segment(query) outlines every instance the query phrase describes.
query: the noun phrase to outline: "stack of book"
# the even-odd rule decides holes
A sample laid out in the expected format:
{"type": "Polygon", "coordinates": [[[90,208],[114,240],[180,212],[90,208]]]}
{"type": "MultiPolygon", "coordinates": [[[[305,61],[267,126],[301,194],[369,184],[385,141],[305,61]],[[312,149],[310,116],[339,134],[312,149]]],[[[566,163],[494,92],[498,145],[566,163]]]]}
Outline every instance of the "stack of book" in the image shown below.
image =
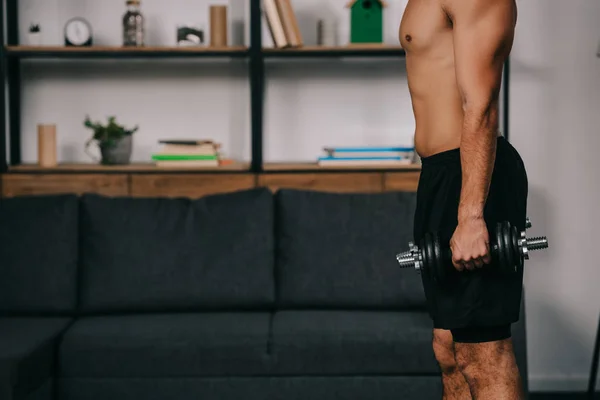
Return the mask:
{"type": "Polygon", "coordinates": [[[324,148],[325,155],[318,158],[318,165],[330,167],[341,166],[354,166],[359,167],[363,166],[386,167],[412,164],[414,155],[414,147],[328,147],[324,148]]]}
{"type": "Polygon", "coordinates": [[[294,10],[290,0],[263,0],[262,8],[265,19],[275,48],[293,48],[303,46],[303,40],[294,10]]]}
{"type": "Polygon", "coordinates": [[[159,152],[152,154],[152,158],[157,167],[218,167],[220,164],[220,144],[207,140],[195,141],[191,140],[162,140],[158,142],[163,146],[159,152]]]}

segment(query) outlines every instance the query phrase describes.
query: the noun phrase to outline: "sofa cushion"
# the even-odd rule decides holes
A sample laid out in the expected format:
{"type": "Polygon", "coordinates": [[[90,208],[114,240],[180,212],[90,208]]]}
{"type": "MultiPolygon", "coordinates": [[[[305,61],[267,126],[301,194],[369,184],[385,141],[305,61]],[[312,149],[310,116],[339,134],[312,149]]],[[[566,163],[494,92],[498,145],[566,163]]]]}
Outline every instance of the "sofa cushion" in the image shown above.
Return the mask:
{"type": "Polygon", "coordinates": [[[100,378],[88,379],[81,378],[61,379],[60,384],[60,400],[177,400],[182,399],[197,400],[419,400],[442,399],[442,379],[438,376],[396,376],[381,375],[377,376],[333,376],[245,377],[185,378],[173,379],[104,379],[100,378]]]}
{"type": "Polygon", "coordinates": [[[82,200],[82,307],[86,312],[105,311],[149,310],[153,311],[257,308],[268,307],[274,302],[274,248],[272,195],[267,189],[252,189],[238,192],[208,196],[200,199],[144,198],[110,198],[97,195],[85,195],[82,200]]]}
{"type": "Polygon", "coordinates": [[[277,267],[279,301],[282,307],[296,308],[313,307],[389,309],[425,309],[425,298],[420,276],[413,270],[400,269],[395,257],[400,252],[404,251],[412,238],[416,193],[400,192],[366,194],[344,193],[330,193],[288,189],[277,192],[276,210],[277,230],[277,267]]]}
{"type": "Polygon", "coordinates": [[[54,375],[54,364],[58,339],[71,321],[67,318],[41,318],[7,317],[0,319],[0,395],[8,393],[15,398],[23,398],[48,382],[54,375]]]}
{"type": "Polygon", "coordinates": [[[72,195],[32,197],[28,196],[0,199],[0,314],[53,313],[67,313],[75,310],[77,297],[78,208],[77,196],[72,195]]]}
{"type": "Polygon", "coordinates": [[[88,317],[78,320],[66,334],[60,350],[61,377],[74,378],[161,378],[264,374],[266,370],[266,356],[269,331],[269,313],[240,313],[160,314],[88,317]]]}
{"type": "Polygon", "coordinates": [[[275,314],[273,322],[272,354],[277,363],[274,369],[276,374],[290,375],[360,375],[383,374],[395,375],[412,374],[438,374],[439,370],[432,349],[432,323],[426,312],[352,311],[282,311],[275,314]]]}

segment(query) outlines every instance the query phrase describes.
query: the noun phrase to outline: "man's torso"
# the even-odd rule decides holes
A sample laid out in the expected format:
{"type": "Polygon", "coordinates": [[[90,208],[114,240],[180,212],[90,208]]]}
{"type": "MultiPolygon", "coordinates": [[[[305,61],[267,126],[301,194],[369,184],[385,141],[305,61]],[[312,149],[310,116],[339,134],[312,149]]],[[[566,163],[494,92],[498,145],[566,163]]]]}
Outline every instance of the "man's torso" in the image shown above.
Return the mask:
{"type": "Polygon", "coordinates": [[[406,52],[406,58],[408,82],[416,122],[415,143],[416,151],[423,157],[447,150],[459,147],[463,120],[462,102],[455,75],[452,23],[439,0],[409,0],[401,23],[399,35],[401,43],[406,52]]]}

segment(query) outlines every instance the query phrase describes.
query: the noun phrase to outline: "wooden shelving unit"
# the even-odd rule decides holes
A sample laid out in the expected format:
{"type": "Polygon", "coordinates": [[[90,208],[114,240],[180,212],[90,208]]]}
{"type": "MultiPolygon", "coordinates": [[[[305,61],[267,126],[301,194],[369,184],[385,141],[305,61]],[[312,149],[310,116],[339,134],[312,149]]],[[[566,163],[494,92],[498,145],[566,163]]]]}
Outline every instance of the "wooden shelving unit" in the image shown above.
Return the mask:
{"type": "MultiPolygon", "coordinates": [[[[341,190],[356,189],[358,184],[352,179],[358,178],[373,191],[383,188],[414,188],[420,171],[418,165],[398,166],[347,166],[323,167],[313,163],[265,163],[263,159],[263,127],[264,121],[265,63],[279,59],[323,58],[404,58],[405,53],[401,46],[376,44],[371,45],[323,46],[309,46],[282,49],[262,48],[262,13],[259,0],[235,0],[250,2],[250,46],[220,47],[155,47],[133,48],[102,46],[79,48],[59,46],[24,46],[19,43],[18,11],[20,0],[10,0],[0,11],[0,75],[4,80],[9,97],[0,96],[0,154],[10,156],[0,158],[0,180],[4,185],[3,193],[34,193],[36,185],[42,185],[40,193],[60,191],[60,182],[64,181],[64,188],[80,191],[85,190],[114,193],[125,193],[128,182],[132,185],[128,193],[153,193],[154,187],[160,187],[163,192],[168,188],[174,193],[198,193],[193,187],[178,191],[176,185],[188,186],[190,182],[202,186],[208,182],[218,188],[221,181],[233,182],[228,188],[245,187],[251,182],[273,182],[278,187],[286,187],[286,180],[293,187],[317,188],[336,187],[341,190]],[[111,167],[88,164],[65,164],[52,168],[40,168],[35,165],[23,165],[21,158],[21,63],[28,59],[68,59],[89,60],[102,59],[170,59],[221,60],[238,59],[247,62],[250,87],[251,137],[251,159],[249,163],[241,163],[215,168],[159,168],[151,164],[135,164],[128,166],[111,167]],[[97,177],[90,182],[91,175],[97,177]]],[[[509,71],[507,62],[504,73],[504,115],[503,134],[508,138],[508,85],[509,71]]]]}

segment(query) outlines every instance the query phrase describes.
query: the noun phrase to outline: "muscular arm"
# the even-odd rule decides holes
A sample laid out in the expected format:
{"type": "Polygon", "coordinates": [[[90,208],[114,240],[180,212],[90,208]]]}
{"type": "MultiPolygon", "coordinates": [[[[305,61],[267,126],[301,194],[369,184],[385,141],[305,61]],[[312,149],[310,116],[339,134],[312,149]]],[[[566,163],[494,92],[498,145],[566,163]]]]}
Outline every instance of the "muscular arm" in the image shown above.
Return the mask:
{"type": "Polygon", "coordinates": [[[482,218],[495,160],[496,139],[498,130],[498,101],[503,64],[512,46],[516,16],[514,0],[450,0],[447,9],[453,23],[456,78],[463,102],[464,120],[461,140],[462,186],[458,217],[459,221],[482,218]]]}

